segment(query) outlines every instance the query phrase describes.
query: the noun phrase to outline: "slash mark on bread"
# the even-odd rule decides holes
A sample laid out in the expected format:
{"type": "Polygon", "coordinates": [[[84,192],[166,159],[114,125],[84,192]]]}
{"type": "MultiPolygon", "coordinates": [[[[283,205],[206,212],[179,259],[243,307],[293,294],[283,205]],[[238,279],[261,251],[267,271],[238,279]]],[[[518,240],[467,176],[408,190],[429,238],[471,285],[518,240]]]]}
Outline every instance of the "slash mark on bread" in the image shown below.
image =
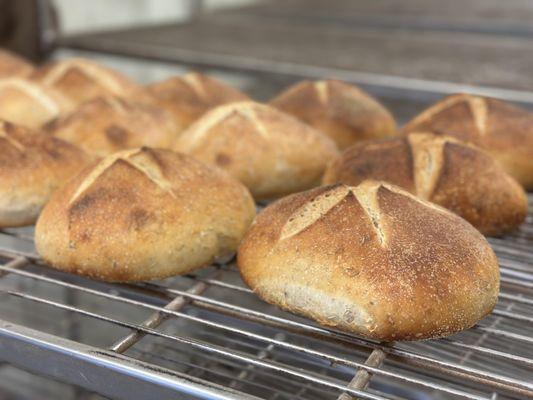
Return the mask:
{"type": "Polygon", "coordinates": [[[20,151],[24,151],[25,149],[24,144],[23,146],[20,142],[13,138],[8,135],[8,126],[4,121],[0,121],[0,138],[1,138],[5,139],[8,143],[20,151]]]}
{"type": "Polygon", "coordinates": [[[444,161],[443,150],[448,138],[431,138],[431,141],[426,135],[414,133],[408,136],[408,141],[412,154],[413,166],[412,171],[417,171],[414,175],[416,194],[420,197],[426,200],[430,199],[433,193],[440,176],[444,161]]]}
{"type": "Polygon", "coordinates": [[[77,70],[112,93],[119,95],[123,92],[122,88],[119,82],[110,74],[97,65],[90,64],[83,60],[76,59],[72,59],[60,63],[53,67],[51,69],[44,78],[43,81],[46,85],[53,85],[64,77],[68,73],[73,70],[77,70]]]}
{"type": "Polygon", "coordinates": [[[470,111],[473,121],[480,136],[484,136],[487,131],[487,124],[488,108],[486,99],[482,97],[463,94],[459,94],[448,97],[419,115],[406,125],[405,130],[409,131],[430,120],[435,116],[461,102],[466,102],[470,111]]]}
{"type": "Polygon", "coordinates": [[[314,83],[314,88],[316,92],[318,98],[321,104],[327,104],[328,99],[329,95],[328,90],[328,82],[326,81],[318,81],[314,83]]]}
{"type": "Polygon", "coordinates": [[[17,78],[12,78],[0,81],[0,90],[5,88],[9,89],[11,88],[19,90],[36,101],[51,113],[54,115],[58,115],[60,111],[58,106],[53,98],[52,98],[46,93],[37,85],[23,79],[17,78]]]}
{"type": "Polygon", "coordinates": [[[127,163],[145,175],[154,183],[163,190],[175,198],[176,196],[172,190],[172,184],[166,179],[165,179],[161,170],[147,155],[145,150],[141,149],[133,149],[113,154],[105,158],[98,164],[94,168],[91,172],[81,184],[69,203],[72,204],[107,170],[117,161],[121,160],[127,163]]]}
{"type": "Polygon", "coordinates": [[[372,181],[367,181],[356,187],[343,185],[334,187],[326,192],[319,195],[306,203],[290,216],[287,222],[282,229],[280,240],[284,240],[297,234],[313,224],[326,214],[334,207],[351,194],[356,198],[368,217],[376,234],[378,240],[382,246],[386,244],[386,237],[383,230],[383,224],[377,198],[377,190],[382,186],[380,182],[372,181]]]}
{"type": "Polygon", "coordinates": [[[252,102],[236,102],[225,106],[221,106],[208,114],[208,116],[201,119],[201,124],[197,123],[194,126],[188,141],[188,145],[189,149],[193,149],[199,146],[202,140],[210,130],[212,128],[226,119],[233,115],[240,115],[251,123],[254,127],[256,132],[264,138],[268,140],[270,136],[267,130],[257,116],[254,108],[262,107],[252,102]]]}
{"type": "Polygon", "coordinates": [[[487,114],[488,112],[486,100],[482,98],[471,96],[467,98],[468,100],[468,104],[474,120],[474,122],[480,136],[485,136],[487,129],[487,114]]]}
{"type": "Polygon", "coordinates": [[[183,81],[189,86],[198,97],[206,99],[208,97],[203,84],[201,80],[201,76],[197,73],[192,72],[186,74],[182,77],[183,81]]]}

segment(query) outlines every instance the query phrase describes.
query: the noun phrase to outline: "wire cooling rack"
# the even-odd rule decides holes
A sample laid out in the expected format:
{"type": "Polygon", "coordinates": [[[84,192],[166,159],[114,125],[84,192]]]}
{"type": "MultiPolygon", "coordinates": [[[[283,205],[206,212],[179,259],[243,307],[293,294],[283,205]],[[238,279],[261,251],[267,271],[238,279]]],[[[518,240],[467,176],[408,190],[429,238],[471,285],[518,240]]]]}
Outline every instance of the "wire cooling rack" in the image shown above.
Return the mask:
{"type": "MultiPolygon", "coordinates": [[[[156,282],[133,284],[109,284],[55,271],[44,266],[34,251],[32,227],[0,231],[0,361],[111,397],[122,399],[170,398],[249,399],[450,399],[509,399],[533,397],[533,214],[531,210],[526,223],[510,236],[489,239],[498,256],[501,268],[501,291],[498,304],[493,313],[468,330],[447,338],[418,342],[380,343],[322,327],[310,321],[284,312],[259,300],[241,281],[233,260],[211,266],[187,275],[156,282]]],[[[533,209],[533,197],[530,193],[529,204],[533,209]]]]}

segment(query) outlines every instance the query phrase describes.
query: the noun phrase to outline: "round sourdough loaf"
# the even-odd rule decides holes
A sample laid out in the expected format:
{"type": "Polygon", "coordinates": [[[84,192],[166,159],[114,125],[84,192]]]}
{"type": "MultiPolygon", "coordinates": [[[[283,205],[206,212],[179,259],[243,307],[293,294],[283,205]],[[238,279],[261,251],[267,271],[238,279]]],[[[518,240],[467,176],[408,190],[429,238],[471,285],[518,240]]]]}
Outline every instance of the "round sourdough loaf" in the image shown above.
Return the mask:
{"type": "Polygon", "coordinates": [[[220,81],[206,75],[195,72],[191,72],[182,76],[178,76],[167,79],[163,81],[152,83],[146,87],[148,93],[154,97],[157,103],[170,111],[174,117],[176,125],[183,129],[187,127],[199,118],[207,111],[217,106],[233,102],[250,100],[248,96],[242,92],[220,81]]]}
{"type": "Polygon", "coordinates": [[[8,51],[2,50],[0,48],[0,79],[12,77],[17,77],[29,75],[33,70],[33,66],[29,62],[22,58],[8,51]]]}
{"type": "Polygon", "coordinates": [[[33,74],[31,78],[47,86],[52,87],[61,93],[73,103],[77,105],[94,98],[102,96],[130,96],[139,92],[140,88],[137,84],[117,71],[89,60],[80,58],[71,58],[50,63],[38,69],[33,74]]]}
{"type": "Polygon", "coordinates": [[[222,171],[207,166],[185,155],[158,149],[143,148],[127,150],[108,156],[84,171],[55,193],[42,212],[37,223],[35,238],[38,252],[46,262],[55,268],[109,281],[139,281],[163,278],[184,273],[211,263],[214,259],[234,253],[255,214],[253,199],[245,187],[222,171]]]}
{"type": "Polygon", "coordinates": [[[61,140],[43,134],[32,132],[24,128],[15,126],[8,122],[0,121],[0,228],[29,225],[35,222],[40,211],[53,192],[90,162],[89,158],[84,152],[72,145],[61,140]]]}
{"type": "Polygon", "coordinates": [[[104,156],[120,150],[145,146],[167,148],[171,147],[176,140],[177,132],[176,127],[170,114],[163,109],[146,104],[134,102],[122,98],[109,96],[94,99],[86,102],[70,113],[56,119],[42,127],[45,132],[68,141],[77,145],[89,153],[100,156],[104,156]]]}
{"type": "Polygon", "coordinates": [[[0,79],[0,119],[6,120],[15,124],[35,129],[39,128],[44,124],[65,112],[69,111],[73,106],[71,102],[53,89],[27,79],[21,78],[8,78],[6,79],[0,79]]]}
{"type": "Polygon", "coordinates": [[[335,185],[322,187],[286,197],[267,207],[255,220],[239,248],[238,265],[243,279],[261,298],[284,309],[313,319],[324,325],[383,341],[426,339],[445,336],[472,326],[491,311],[497,302],[499,287],[499,270],[495,255],[484,237],[463,219],[440,207],[420,199],[396,187],[377,181],[365,181],[357,186],[335,185]]]}
{"type": "Polygon", "coordinates": [[[505,170],[527,189],[533,190],[533,113],[496,99],[466,94],[454,94],[446,97],[430,107],[406,124],[403,129],[404,133],[429,131],[434,133],[452,136],[464,141],[470,142],[487,151],[500,163],[505,170]]]}
{"type": "Polygon", "coordinates": [[[238,102],[218,107],[208,112],[183,133],[177,140],[176,150],[189,154],[203,161],[223,168],[246,185],[257,200],[274,198],[318,185],[328,162],[339,154],[335,145],[329,138],[300,121],[271,107],[253,102],[238,102]]]}
{"type": "Polygon", "coordinates": [[[527,215],[527,198],[523,189],[492,157],[476,147],[463,143],[451,137],[426,133],[412,133],[407,136],[359,143],[346,150],[341,156],[328,167],[323,179],[324,185],[339,182],[351,185],[357,185],[367,179],[382,180],[401,187],[423,199],[440,205],[454,212],[464,218],[485,235],[500,235],[515,228],[523,222],[527,215]]]}
{"type": "Polygon", "coordinates": [[[330,136],[336,143],[339,148],[343,149],[361,140],[385,137],[396,134],[396,124],[392,116],[386,108],[375,99],[357,87],[336,80],[323,80],[314,82],[308,81],[303,81],[292,86],[271,100],[270,104],[284,112],[289,113],[330,136]]]}

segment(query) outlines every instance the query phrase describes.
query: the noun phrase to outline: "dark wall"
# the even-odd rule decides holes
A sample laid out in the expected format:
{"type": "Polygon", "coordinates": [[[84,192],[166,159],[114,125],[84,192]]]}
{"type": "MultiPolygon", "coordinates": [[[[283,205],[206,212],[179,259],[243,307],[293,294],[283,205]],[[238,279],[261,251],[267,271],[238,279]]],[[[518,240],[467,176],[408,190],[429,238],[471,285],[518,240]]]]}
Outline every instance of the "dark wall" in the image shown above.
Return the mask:
{"type": "Polygon", "coordinates": [[[0,0],[0,47],[7,48],[24,56],[32,60],[37,61],[41,59],[50,49],[53,42],[56,23],[56,18],[49,0],[0,0]]]}

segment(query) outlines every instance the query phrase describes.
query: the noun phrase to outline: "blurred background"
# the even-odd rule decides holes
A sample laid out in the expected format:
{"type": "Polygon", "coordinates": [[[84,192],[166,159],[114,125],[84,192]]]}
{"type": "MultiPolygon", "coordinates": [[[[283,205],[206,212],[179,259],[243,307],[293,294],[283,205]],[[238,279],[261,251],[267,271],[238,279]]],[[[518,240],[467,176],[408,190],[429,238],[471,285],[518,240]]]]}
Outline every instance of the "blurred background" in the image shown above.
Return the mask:
{"type": "Polygon", "coordinates": [[[122,1],[94,0],[89,2],[81,0],[0,0],[0,44],[36,60],[74,55],[89,55],[99,58],[142,82],[158,80],[190,68],[207,71],[247,91],[258,100],[268,99],[288,85],[302,78],[333,77],[358,84],[379,98],[392,109],[401,124],[428,104],[449,93],[465,91],[503,98],[531,108],[533,101],[533,23],[533,3],[529,0],[453,0],[449,1],[423,0],[331,0],[326,2],[317,0],[128,0],[122,1]]]}
{"type": "MultiPolygon", "coordinates": [[[[89,57],[101,61],[143,83],[157,80],[193,69],[204,71],[244,90],[257,100],[267,100],[289,85],[301,79],[336,78],[359,85],[385,103],[400,123],[404,123],[426,106],[447,94],[464,91],[503,98],[533,110],[533,0],[358,0],[354,1],[284,0],[122,0],[0,0],[0,47],[6,47],[39,63],[51,59],[73,56],[89,57]]],[[[70,398],[83,399],[102,399],[97,396],[72,387],[28,374],[3,365],[0,369],[0,399],[70,398]]]]}

